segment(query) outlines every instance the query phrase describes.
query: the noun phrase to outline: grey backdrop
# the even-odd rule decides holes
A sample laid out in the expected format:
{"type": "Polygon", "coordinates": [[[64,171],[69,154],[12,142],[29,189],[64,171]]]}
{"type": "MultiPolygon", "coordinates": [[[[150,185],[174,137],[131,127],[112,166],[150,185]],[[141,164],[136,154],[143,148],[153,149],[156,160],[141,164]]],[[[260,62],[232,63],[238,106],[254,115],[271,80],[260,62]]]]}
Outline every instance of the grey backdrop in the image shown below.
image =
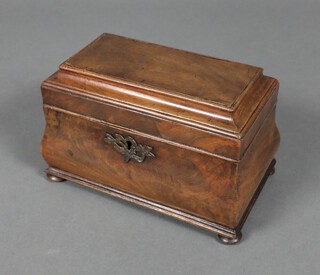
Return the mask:
{"type": "Polygon", "coordinates": [[[320,141],[319,137],[320,99],[320,0],[264,0],[176,1],[72,0],[65,1],[25,0],[1,0],[0,7],[0,231],[0,274],[228,274],[320,274],[320,184],[320,141]],[[109,32],[263,67],[267,75],[277,77],[281,84],[277,114],[277,120],[281,135],[281,148],[278,154],[277,172],[267,183],[243,229],[244,238],[240,245],[229,247],[219,244],[213,235],[149,211],[72,184],[52,184],[47,181],[42,171],[46,168],[39,149],[44,123],[39,86],[42,81],[57,69],[58,65],[103,32],[109,32]]]}

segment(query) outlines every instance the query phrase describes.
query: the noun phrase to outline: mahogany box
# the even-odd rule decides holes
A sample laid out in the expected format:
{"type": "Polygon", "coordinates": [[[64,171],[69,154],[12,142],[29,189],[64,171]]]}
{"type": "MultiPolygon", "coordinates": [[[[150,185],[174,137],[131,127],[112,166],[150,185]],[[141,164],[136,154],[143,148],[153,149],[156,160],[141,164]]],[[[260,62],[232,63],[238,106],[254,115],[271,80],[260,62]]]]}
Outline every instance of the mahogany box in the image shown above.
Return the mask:
{"type": "Polygon", "coordinates": [[[69,180],[154,210],[218,234],[220,241],[226,244],[237,243],[241,237],[241,229],[268,176],[274,172],[274,156],[279,146],[279,134],[275,121],[275,112],[278,90],[278,80],[263,75],[261,68],[202,55],[110,34],[104,34],[59,66],[59,70],[42,83],[43,104],[46,126],[42,144],[42,154],[48,165],[47,176],[53,181],[69,180]]]}

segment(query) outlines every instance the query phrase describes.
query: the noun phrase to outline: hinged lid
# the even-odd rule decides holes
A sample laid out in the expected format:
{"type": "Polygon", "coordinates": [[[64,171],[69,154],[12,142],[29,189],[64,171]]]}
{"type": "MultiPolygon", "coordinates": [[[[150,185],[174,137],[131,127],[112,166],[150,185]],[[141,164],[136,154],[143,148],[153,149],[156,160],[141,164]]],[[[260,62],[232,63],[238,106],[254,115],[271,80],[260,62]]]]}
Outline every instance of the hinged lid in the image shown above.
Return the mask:
{"type": "Polygon", "coordinates": [[[123,103],[143,111],[164,115],[172,119],[208,130],[218,132],[239,138],[244,134],[246,128],[250,126],[249,122],[259,105],[270,96],[277,84],[276,80],[263,76],[261,68],[192,53],[110,34],[104,34],[61,65],[59,72],[54,81],[63,85],[64,79],[68,78],[68,83],[74,83],[73,88],[93,93],[101,99],[108,98],[123,103]]]}

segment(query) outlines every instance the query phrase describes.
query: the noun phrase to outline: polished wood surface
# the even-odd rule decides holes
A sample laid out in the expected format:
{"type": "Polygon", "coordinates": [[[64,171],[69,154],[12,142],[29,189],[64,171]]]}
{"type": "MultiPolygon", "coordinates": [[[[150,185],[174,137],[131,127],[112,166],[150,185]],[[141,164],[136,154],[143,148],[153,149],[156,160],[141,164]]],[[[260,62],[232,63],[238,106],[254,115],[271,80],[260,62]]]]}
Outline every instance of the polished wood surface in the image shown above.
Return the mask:
{"type": "Polygon", "coordinates": [[[68,92],[44,83],[42,92],[44,101],[47,105],[53,106],[104,121],[116,124],[123,127],[136,130],[145,133],[154,137],[164,139],[168,141],[175,142],[185,146],[189,146],[195,150],[201,150],[228,159],[235,160],[239,160],[241,154],[239,150],[240,144],[239,139],[234,138],[210,131],[208,131],[187,125],[178,121],[173,121],[166,117],[160,115],[156,115],[147,114],[138,109],[127,108],[123,105],[119,106],[116,102],[102,102],[78,93],[76,91],[68,92]]]}
{"type": "MultiPolygon", "coordinates": [[[[42,154],[49,166],[48,177],[57,181],[61,178],[75,181],[93,188],[98,185],[100,190],[111,190],[131,196],[157,206],[179,212],[178,218],[186,214],[190,223],[196,219],[201,220],[199,227],[207,222],[212,231],[221,235],[221,242],[234,243],[240,239],[242,226],[266,178],[270,173],[270,164],[279,146],[279,133],[275,123],[275,109],[278,91],[278,80],[262,75],[262,70],[255,67],[208,57],[112,35],[104,35],[61,65],[59,71],[42,83],[42,90],[46,127],[42,143],[42,154]],[[140,163],[133,160],[126,162],[121,154],[105,140],[107,133],[112,136],[119,135],[144,146],[149,146],[155,156],[146,158],[140,163]],[[192,78],[192,73],[199,77],[192,78]]],[[[130,148],[131,144],[122,141],[121,145],[130,148]]]]}
{"type": "Polygon", "coordinates": [[[160,116],[188,124],[194,127],[200,127],[207,130],[213,130],[222,134],[238,138],[242,138],[250,125],[259,104],[272,95],[277,88],[278,83],[275,79],[262,75],[262,69],[247,65],[200,55],[108,34],[104,34],[88,46],[61,65],[59,71],[45,82],[46,86],[68,89],[75,91],[86,97],[97,98],[101,101],[112,103],[156,116],[160,116]],[[155,83],[146,84],[140,76],[141,72],[144,78],[158,79],[155,83]],[[151,59],[150,64],[141,71],[140,64],[149,63],[145,60],[151,59]],[[133,54],[138,51],[140,52],[137,57],[127,58],[128,53],[133,54]],[[153,67],[157,67],[158,74],[154,74],[153,67]],[[113,71],[120,71],[121,78],[113,71]],[[213,70],[209,76],[204,72],[213,70]],[[168,83],[173,85],[169,90],[168,83]],[[113,52],[110,48],[118,50],[113,52]],[[121,49],[127,49],[127,52],[121,49]]]}
{"type": "Polygon", "coordinates": [[[134,83],[151,86],[155,88],[166,90],[176,94],[180,94],[184,97],[189,96],[211,101],[226,106],[231,106],[255,78],[261,74],[262,69],[248,65],[215,58],[145,42],[132,39],[111,34],[103,34],[99,38],[75,55],[62,64],[61,68],[73,68],[80,72],[89,74],[93,73],[107,79],[112,78],[125,82],[134,83]]]}
{"type": "Polygon", "coordinates": [[[191,215],[173,208],[147,200],[105,185],[90,181],[86,179],[70,173],[50,167],[45,170],[48,176],[48,178],[54,182],[68,180],[115,197],[144,207],[161,213],[171,217],[198,227],[205,230],[209,231],[218,235],[218,239],[224,244],[236,244],[241,240],[242,236],[241,229],[254,204],[257,199],[269,176],[273,174],[275,170],[274,166],[276,162],[274,159],[270,164],[258,187],[249,204],[243,216],[239,225],[235,230],[222,225],[202,219],[196,216],[191,215]],[[52,180],[52,178],[59,179],[57,180],[52,180]]]}
{"type": "Polygon", "coordinates": [[[187,212],[209,220],[218,222],[225,225],[235,224],[233,210],[236,193],[231,191],[236,187],[236,163],[228,161],[162,141],[154,139],[141,133],[92,119],[55,108],[45,106],[45,111],[47,124],[46,131],[43,141],[43,156],[50,167],[54,167],[88,179],[94,182],[103,183],[120,190],[140,196],[187,212]],[[125,162],[122,155],[104,141],[105,133],[119,134],[132,137],[139,143],[153,147],[156,158],[146,159],[143,163],[125,162]]]}

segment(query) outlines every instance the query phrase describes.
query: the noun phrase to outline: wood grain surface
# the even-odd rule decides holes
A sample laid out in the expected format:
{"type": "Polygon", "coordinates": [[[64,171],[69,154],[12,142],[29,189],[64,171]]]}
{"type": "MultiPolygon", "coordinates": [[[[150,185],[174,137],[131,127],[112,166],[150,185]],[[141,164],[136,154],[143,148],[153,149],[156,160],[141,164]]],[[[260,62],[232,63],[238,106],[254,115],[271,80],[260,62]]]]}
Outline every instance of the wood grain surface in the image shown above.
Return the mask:
{"type": "Polygon", "coordinates": [[[253,79],[261,73],[262,69],[248,65],[215,58],[145,42],[139,41],[132,39],[111,34],[104,34],[80,52],[66,61],[60,68],[72,67],[86,72],[96,74],[104,78],[114,78],[126,82],[142,84],[180,94],[184,97],[189,96],[211,101],[227,106],[231,106],[243,92],[253,79]]]}
{"type": "Polygon", "coordinates": [[[264,76],[259,68],[182,51],[112,35],[105,34],[60,66],[60,70],[42,83],[42,90],[46,127],[42,143],[42,155],[52,171],[81,178],[80,182],[93,182],[181,212],[206,221],[217,224],[238,232],[255,195],[279,146],[279,133],[275,123],[275,109],[278,91],[278,80],[264,76]],[[141,163],[133,161],[125,162],[123,156],[104,140],[107,133],[132,138],[139,144],[152,147],[155,158],[147,158],[141,163]]]}

